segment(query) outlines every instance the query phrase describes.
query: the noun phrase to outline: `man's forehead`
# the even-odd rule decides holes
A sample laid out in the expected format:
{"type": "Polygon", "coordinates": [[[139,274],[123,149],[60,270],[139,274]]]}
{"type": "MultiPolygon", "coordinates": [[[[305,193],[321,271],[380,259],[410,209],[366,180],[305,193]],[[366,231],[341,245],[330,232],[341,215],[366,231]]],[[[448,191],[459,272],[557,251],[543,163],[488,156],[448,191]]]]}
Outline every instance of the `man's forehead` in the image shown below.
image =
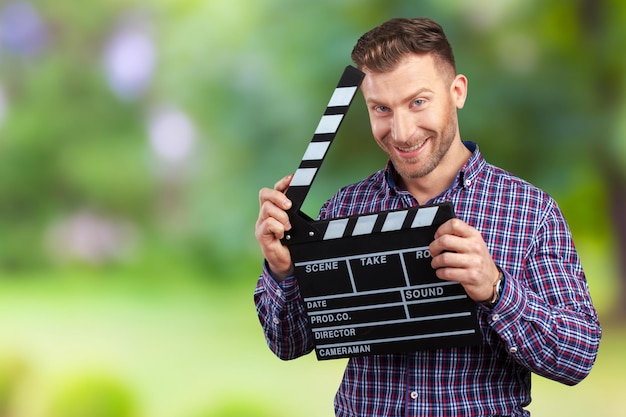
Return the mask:
{"type": "Polygon", "coordinates": [[[442,73],[435,64],[433,58],[422,56],[414,56],[400,61],[391,71],[379,72],[372,71],[367,68],[363,69],[365,76],[362,87],[364,94],[380,90],[393,89],[402,89],[433,88],[433,85],[441,81],[442,73]]]}
{"type": "Polygon", "coordinates": [[[383,71],[378,71],[365,67],[360,69],[366,74],[365,80],[369,77],[383,80],[389,77],[409,76],[434,79],[447,78],[453,79],[456,74],[453,68],[432,53],[420,54],[409,53],[405,55],[398,60],[394,66],[387,70],[383,71]]]}

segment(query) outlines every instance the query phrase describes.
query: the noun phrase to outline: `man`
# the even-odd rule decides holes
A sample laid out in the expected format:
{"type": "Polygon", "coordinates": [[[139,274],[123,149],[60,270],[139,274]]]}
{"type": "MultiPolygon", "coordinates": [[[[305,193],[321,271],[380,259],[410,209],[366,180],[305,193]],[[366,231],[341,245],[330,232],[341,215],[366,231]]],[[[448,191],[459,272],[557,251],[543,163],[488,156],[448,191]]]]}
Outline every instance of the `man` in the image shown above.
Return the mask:
{"type": "MultiPolygon", "coordinates": [[[[343,188],[322,207],[319,216],[324,219],[451,201],[457,217],[440,226],[430,247],[433,267],[439,279],[458,282],[475,302],[483,343],[478,346],[350,358],[335,400],[336,416],[529,416],[524,407],[530,403],[530,376],[532,372],[572,386],[588,376],[597,354],[601,331],[584,274],[567,225],[555,201],[543,191],[485,161],[476,144],[461,141],[456,112],[463,107],[467,92],[467,78],[456,71],[452,50],[439,24],[424,18],[418,19],[393,19],[363,35],[355,47],[351,57],[365,76],[362,87],[374,138],[390,158],[386,167],[361,182],[343,188]]],[[[284,193],[292,179],[290,175],[277,182],[274,188],[260,190],[260,211],[255,233],[266,261],[255,292],[256,308],[270,348],[281,359],[292,359],[311,352],[314,338],[309,330],[289,251],[279,241],[291,227],[285,211],[291,206],[284,193]]]]}

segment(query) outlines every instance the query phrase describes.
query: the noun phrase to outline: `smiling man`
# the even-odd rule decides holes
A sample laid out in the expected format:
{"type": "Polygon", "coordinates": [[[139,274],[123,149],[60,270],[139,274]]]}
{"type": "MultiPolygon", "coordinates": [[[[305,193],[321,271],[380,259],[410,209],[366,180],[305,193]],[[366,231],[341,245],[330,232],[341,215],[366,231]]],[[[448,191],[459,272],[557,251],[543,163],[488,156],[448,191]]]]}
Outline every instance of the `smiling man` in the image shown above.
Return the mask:
{"type": "MultiPolygon", "coordinates": [[[[321,207],[320,220],[446,202],[453,203],[457,217],[440,226],[430,247],[433,268],[440,279],[460,283],[475,304],[482,335],[482,344],[475,346],[350,358],[335,400],[336,416],[529,416],[526,406],[530,403],[530,377],[532,372],[571,386],[588,376],[596,357],[601,331],[581,264],[568,227],[555,201],[541,190],[503,170],[487,163],[475,143],[461,141],[456,111],[464,106],[468,82],[465,76],[457,74],[452,50],[441,27],[430,19],[392,19],[362,36],[352,52],[353,61],[365,75],[362,87],[374,139],[389,158],[387,166],[358,183],[344,187],[321,207]]],[[[269,346],[280,359],[291,359],[307,354],[313,350],[313,338],[295,277],[289,250],[279,241],[291,227],[286,211],[292,206],[284,194],[293,176],[288,176],[259,192],[260,208],[255,234],[266,260],[255,291],[256,308],[269,346]]]]}
{"type": "Polygon", "coordinates": [[[366,75],[362,87],[369,113],[373,135],[377,143],[388,155],[398,175],[402,186],[419,200],[426,201],[435,196],[438,188],[449,185],[448,177],[455,175],[469,157],[470,153],[460,140],[456,113],[456,109],[463,107],[466,98],[467,80],[463,75],[456,75],[433,55],[406,54],[391,70],[382,73],[378,68],[361,67],[366,75]],[[444,177],[444,184],[436,184],[432,181],[444,177]]]}

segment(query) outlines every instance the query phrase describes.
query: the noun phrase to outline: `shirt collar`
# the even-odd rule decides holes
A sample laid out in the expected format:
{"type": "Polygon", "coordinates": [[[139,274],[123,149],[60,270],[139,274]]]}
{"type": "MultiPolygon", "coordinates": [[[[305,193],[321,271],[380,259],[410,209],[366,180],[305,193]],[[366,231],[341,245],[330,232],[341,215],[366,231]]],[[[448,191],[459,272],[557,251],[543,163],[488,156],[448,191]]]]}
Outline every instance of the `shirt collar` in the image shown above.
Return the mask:
{"type": "Polygon", "coordinates": [[[456,177],[455,184],[464,188],[470,188],[478,179],[480,173],[486,165],[486,161],[484,160],[477,144],[476,143],[467,141],[468,142],[463,142],[466,147],[471,153],[471,155],[459,172],[456,177]]]}
{"type": "MultiPolygon", "coordinates": [[[[471,187],[475,182],[486,163],[479,150],[478,144],[468,141],[462,142],[471,153],[471,155],[459,172],[458,172],[454,182],[446,192],[458,187],[467,189],[471,187]]],[[[395,179],[398,174],[390,160],[388,160],[385,171],[384,171],[386,183],[390,189],[396,192],[401,192],[400,188],[397,188],[395,179]]]]}

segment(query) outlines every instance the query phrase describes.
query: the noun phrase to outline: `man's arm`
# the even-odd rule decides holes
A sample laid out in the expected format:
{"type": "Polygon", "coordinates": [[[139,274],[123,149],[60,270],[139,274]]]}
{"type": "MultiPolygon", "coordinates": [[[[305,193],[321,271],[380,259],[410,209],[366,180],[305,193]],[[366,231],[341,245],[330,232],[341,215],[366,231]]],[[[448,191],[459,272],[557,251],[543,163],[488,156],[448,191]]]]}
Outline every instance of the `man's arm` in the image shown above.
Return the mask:
{"type": "Polygon", "coordinates": [[[501,265],[496,265],[482,237],[478,231],[460,219],[453,219],[443,224],[437,231],[430,250],[433,257],[432,264],[439,278],[461,283],[470,297],[481,305],[492,298],[494,283],[498,280],[500,266],[504,275],[504,282],[499,301],[489,313],[488,322],[505,344],[508,351],[514,360],[531,371],[548,378],[570,385],[576,384],[588,375],[596,358],[601,332],[596,312],[593,306],[583,271],[568,227],[554,200],[548,199],[535,234],[523,260],[516,258],[515,262],[524,262],[517,270],[520,276],[512,276],[506,269],[506,255],[501,256],[501,265]]]}
{"type": "Polygon", "coordinates": [[[254,299],[259,319],[264,332],[267,343],[272,352],[281,359],[286,360],[294,359],[313,351],[313,336],[308,326],[306,314],[297,283],[293,276],[288,277],[278,284],[270,274],[265,263],[254,294],[254,299]]]}
{"type": "Polygon", "coordinates": [[[291,209],[292,203],[284,194],[288,187],[294,175],[288,175],[277,182],[273,189],[267,188],[262,188],[259,193],[259,202],[260,206],[258,219],[255,228],[255,236],[263,253],[265,259],[270,272],[277,281],[281,281],[292,274],[294,269],[288,248],[281,244],[281,240],[284,236],[285,232],[290,230],[291,226],[286,210],[291,209]]]}
{"type": "Polygon", "coordinates": [[[504,342],[510,355],[519,363],[534,372],[547,378],[569,385],[577,384],[588,375],[595,361],[601,336],[601,330],[596,311],[592,303],[585,277],[568,228],[558,208],[554,205],[547,212],[533,244],[524,269],[524,276],[511,277],[504,270],[505,280],[500,300],[489,316],[489,323],[504,342]]]}
{"type": "Polygon", "coordinates": [[[312,334],[308,328],[306,315],[297,283],[293,275],[293,266],[289,250],[280,241],[291,227],[286,210],[292,206],[284,193],[292,179],[291,175],[283,178],[275,184],[274,189],[264,188],[259,193],[260,210],[255,230],[255,235],[265,258],[263,270],[254,293],[256,309],[269,347],[278,357],[284,360],[293,359],[308,353],[313,349],[312,334]]]}

